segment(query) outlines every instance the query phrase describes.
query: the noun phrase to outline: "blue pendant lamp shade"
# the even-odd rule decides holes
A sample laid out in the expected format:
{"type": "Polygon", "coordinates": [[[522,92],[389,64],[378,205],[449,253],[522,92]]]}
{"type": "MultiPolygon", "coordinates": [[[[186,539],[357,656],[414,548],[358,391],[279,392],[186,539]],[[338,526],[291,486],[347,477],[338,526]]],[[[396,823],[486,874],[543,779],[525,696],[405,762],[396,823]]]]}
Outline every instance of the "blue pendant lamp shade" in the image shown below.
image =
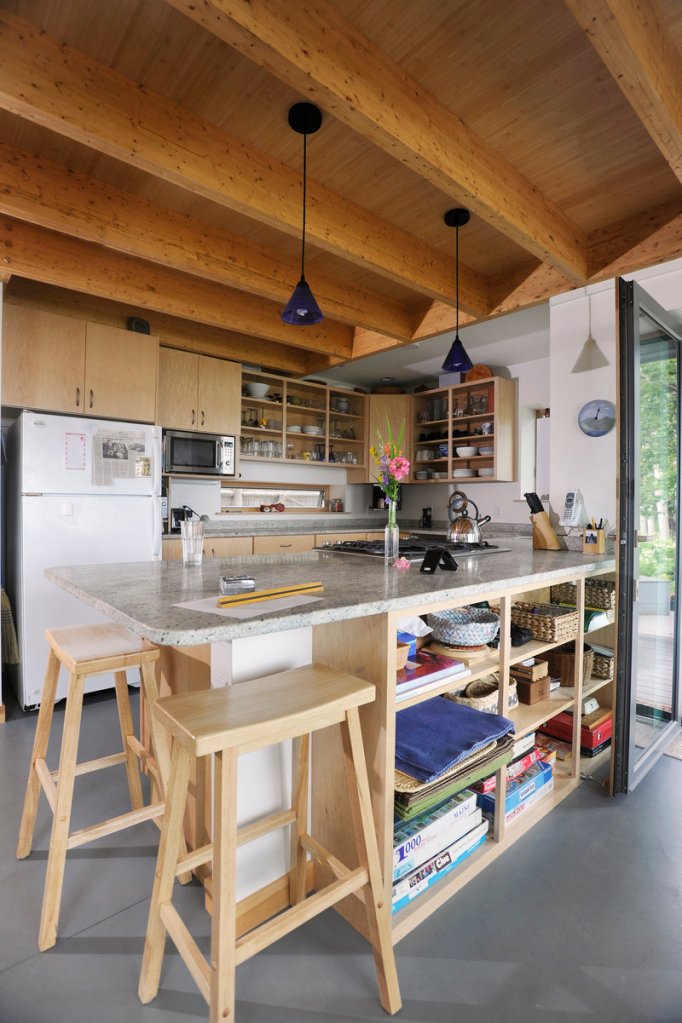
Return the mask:
{"type": "Polygon", "coordinates": [[[320,110],[313,104],[302,102],[293,105],[289,110],[288,121],[291,128],[298,133],[303,135],[303,206],[301,256],[301,276],[281,315],[282,322],[292,325],[309,325],[318,323],[324,318],[305,278],[304,267],[305,251],[306,210],[307,154],[307,136],[316,132],[321,125],[322,117],[320,110]]]}
{"type": "Polygon", "coordinates": [[[455,265],[456,287],[456,335],[442,367],[443,372],[465,372],[472,368],[473,364],[465,350],[458,333],[459,325],[459,229],[469,221],[470,217],[469,211],[463,208],[456,208],[447,211],[444,216],[445,225],[456,228],[456,256],[455,265]]]}

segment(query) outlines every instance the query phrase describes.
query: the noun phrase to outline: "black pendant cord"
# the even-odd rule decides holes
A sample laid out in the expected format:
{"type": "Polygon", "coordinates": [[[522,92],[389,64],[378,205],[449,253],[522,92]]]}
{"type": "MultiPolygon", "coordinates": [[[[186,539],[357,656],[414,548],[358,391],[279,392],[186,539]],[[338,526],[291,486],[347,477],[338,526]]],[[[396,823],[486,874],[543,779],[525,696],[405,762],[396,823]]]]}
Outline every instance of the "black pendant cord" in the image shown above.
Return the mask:
{"type": "Polygon", "coordinates": [[[459,327],[459,225],[457,225],[455,237],[456,239],[456,335],[455,340],[459,340],[459,335],[458,331],[459,327]]]}
{"type": "Polygon", "coordinates": [[[302,225],[301,265],[301,281],[305,280],[304,273],[305,244],[306,230],[306,205],[307,183],[307,134],[303,133],[303,202],[302,225]]]}

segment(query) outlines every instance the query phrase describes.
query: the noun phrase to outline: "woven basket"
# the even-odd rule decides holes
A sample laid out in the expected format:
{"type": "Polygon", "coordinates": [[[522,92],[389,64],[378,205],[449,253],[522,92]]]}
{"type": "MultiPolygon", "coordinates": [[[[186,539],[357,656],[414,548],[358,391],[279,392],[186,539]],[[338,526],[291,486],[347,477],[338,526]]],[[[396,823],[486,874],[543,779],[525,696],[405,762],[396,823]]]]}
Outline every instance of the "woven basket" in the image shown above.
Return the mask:
{"type": "MultiPolygon", "coordinates": [[[[486,676],[468,684],[462,692],[450,692],[444,694],[447,699],[470,707],[477,710],[490,713],[497,713],[498,705],[498,680],[496,676],[486,676]]],[[[519,703],[516,682],[510,679],[508,701],[508,710],[517,707],[519,703]]]]}
{"type": "Polygon", "coordinates": [[[466,607],[427,614],[427,623],[433,630],[433,636],[437,641],[456,646],[473,646],[488,643],[494,639],[499,630],[500,619],[498,615],[487,609],[483,608],[466,607]]]}
{"type": "Polygon", "coordinates": [[[614,658],[601,655],[595,652],[592,673],[595,677],[602,679],[611,680],[614,674],[614,658]]]}
{"type": "MultiPolygon", "coordinates": [[[[573,686],[574,682],[575,650],[575,643],[569,643],[546,654],[549,665],[549,672],[551,676],[561,678],[561,686],[573,686]]],[[[590,646],[586,644],[583,651],[583,681],[589,680],[593,671],[594,652],[590,646]]]]}
{"type": "MultiPolygon", "coordinates": [[[[612,611],[615,607],[615,582],[598,579],[587,579],[585,585],[585,607],[612,611]]],[[[576,586],[573,582],[551,586],[550,596],[551,602],[576,605],[576,586]]]]}
{"type": "Polygon", "coordinates": [[[512,606],[511,613],[512,622],[529,629],[533,639],[538,641],[562,643],[574,639],[578,634],[579,624],[577,611],[572,609],[552,604],[535,604],[519,602],[512,606]]]}

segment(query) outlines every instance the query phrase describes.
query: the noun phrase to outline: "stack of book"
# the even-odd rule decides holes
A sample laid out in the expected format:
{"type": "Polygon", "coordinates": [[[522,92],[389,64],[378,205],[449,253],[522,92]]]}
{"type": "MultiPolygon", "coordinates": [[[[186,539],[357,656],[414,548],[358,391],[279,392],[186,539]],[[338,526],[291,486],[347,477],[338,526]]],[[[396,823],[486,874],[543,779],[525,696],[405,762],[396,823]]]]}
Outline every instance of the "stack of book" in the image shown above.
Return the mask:
{"type": "Polygon", "coordinates": [[[428,647],[421,647],[416,653],[396,675],[396,701],[401,702],[414,696],[441,687],[444,680],[451,680],[455,685],[472,673],[460,659],[434,652],[428,647]]]}
{"type": "MultiPolygon", "coordinates": [[[[541,760],[548,763],[555,763],[557,753],[534,743],[531,748],[516,756],[506,768],[507,783],[517,778],[528,770],[534,764],[541,760]]],[[[496,791],[497,778],[495,774],[473,784],[471,788],[477,793],[484,794],[496,791]]]]}
{"type": "MultiPolygon", "coordinates": [[[[601,707],[589,714],[581,716],[580,743],[581,754],[590,757],[594,757],[610,746],[612,733],[612,709],[601,707]]],[[[573,732],[573,711],[566,711],[555,716],[543,725],[541,730],[547,735],[571,743],[573,732]]]]}
{"type": "Polygon", "coordinates": [[[467,789],[407,822],[397,819],[394,829],[392,911],[396,912],[408,904],[417,896],[445,876],[483,843],[489,826],[476,804],[476,795],[467,789]]]}
{"type": "MultiPolygon", "coordinates": [[[[507,825],[517,820],[541,799],[550,793],[554,787],[553,764],[539,758],[522,773],[508,781],[505,802],[505,824],[507,825]]],[[[490,791],[486,793],[479,793],[477,797],[479,805],[486,819],[493,819],[496,806],[496,792],[490,791]]]]}

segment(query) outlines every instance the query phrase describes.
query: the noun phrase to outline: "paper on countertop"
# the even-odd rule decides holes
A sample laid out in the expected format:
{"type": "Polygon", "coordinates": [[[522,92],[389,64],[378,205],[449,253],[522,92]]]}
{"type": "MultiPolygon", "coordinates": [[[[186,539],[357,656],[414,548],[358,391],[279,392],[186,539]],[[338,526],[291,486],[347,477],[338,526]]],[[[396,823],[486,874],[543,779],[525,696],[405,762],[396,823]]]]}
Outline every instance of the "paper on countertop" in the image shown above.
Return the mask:
{"type": "Polygon", "coordinates": [[[180,608],[208,613],[243,620],[260,617],[264,614],[282,610],[319,601],[324,598],[315,596],[294,596],[274,599],[238,606],[220,607],[216,605],[221,594],[214,595],[216,596],[173,605],[180,608]]]}

